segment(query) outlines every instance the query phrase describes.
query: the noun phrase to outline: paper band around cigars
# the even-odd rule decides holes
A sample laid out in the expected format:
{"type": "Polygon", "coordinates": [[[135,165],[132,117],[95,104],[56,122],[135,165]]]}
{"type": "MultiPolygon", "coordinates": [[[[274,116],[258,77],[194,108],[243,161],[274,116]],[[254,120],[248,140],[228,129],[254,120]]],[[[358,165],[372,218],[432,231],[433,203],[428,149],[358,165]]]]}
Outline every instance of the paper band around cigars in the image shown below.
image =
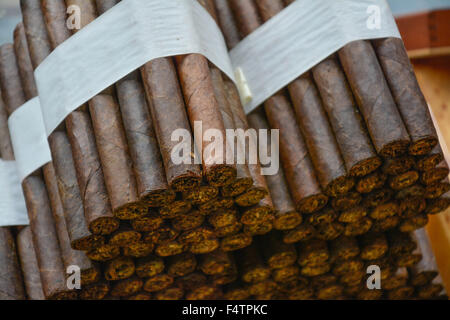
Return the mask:
{"type": "Polygon", "coordinates": [[[99,93],[145,63],[157,58],[195,53],[202,54],[237,84],[247,114],[279,90],[321,61],[350,42],[358,40],[400,36],[386,0],[297,0],[246,38],[228,54],[222,33],[212,18],[196,0],[124,0],[57,47],[34,72],[39,95],[15,111],[8,120],[17,166],[19,181],[52,160],[47,138],[70,113],[99,93]],[[367,24],[373,15],[380,20],[381,24],[372,28],[367,24]]]}

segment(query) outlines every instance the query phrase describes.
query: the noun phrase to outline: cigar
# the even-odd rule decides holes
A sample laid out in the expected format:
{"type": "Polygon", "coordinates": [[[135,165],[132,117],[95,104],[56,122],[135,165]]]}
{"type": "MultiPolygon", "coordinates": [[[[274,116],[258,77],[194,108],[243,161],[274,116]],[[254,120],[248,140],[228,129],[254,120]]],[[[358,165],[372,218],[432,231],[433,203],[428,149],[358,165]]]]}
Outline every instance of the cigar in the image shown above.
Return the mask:
{"type": "MultiPolygon", "coordinates": [[[[196,122],[201,122],[203,130],[213,129],[221,132],[223,138],[226,136],[225,129],[218,103],[215,97],[213,84],[207,59],[198,54],[191,54],[189,55],[176,57],[178,72],[181,86],[185,99],[188,116],[193,128],[196,122]]],[[[210,185],[217,186],[222,186],[227,184],[233,182],[236,177],[236,168],[225,163],[227,151],[229,153],[227,142],[223,141],[222,146],[222,152],[216,151],[214,155],[206,153],[211,148],[212,142],[205,142],[202,137],[197,137],[195,143],[198,150],[202,150],[201,155],[203,172],[210,185]]]]}
{"type": "MultiPolygon", "coordinates": [[[[171,141],[172,132],[177,129],[184,129],[191,132],[189,123],[184,106],[184,104],[174,65],[170,58],[160,58],[149,62],[141,68],[141,73],[154,126],[155,131],[157,136],[169,186],[178,191],[187,190],[200,186],[201,176],[200,166],[195,164],[181,164],[175,165],[171,159],[171,152],[177,143],[171,141]]],[[[192,149],[190,159],[193,160],[194,149],[192,149]]],[[[190,141],[192,147],[192,133],[190,141]]]]}
{"type": "Polygon", "coordinates": [[[392,290],[387,291],[387,296],[388,300],[405,300],[409,298],[413,295],[414,291],[414,288],[411,286],[406,285],[408,286],[404,286],[396,288],[392,290]]]}
{"type": "Polygon", "coordinates": [[[432,169],[439,165],[439,164],[443,162],[446,163],[441,146],[438,144],[426,155],[417,157],[416,166],[417,169],[421,171],[427,171],[432,169]]]}
{"type": "Polygon", "coordinates": [[[194,289],[190,292],[186,294],[186,300],[216,300],[221,298],[222,294],[221,290],[213,285],[207,284],[200,287],[194,289]]]}
{"type": "Polygon", "coordinates": [[[364,234],[360,240],[361,250],[360,257],[364,260],[373,260],[378,259],[384,255],[388,250],[388,242],[384,234],[380,233],[368,233],[364,234]]]}
{"type": "Polygon", "coordinates": [[[393,96],[409,134],[411,138],[411,144],[409,148],[409,153],[413,155],[426,155],[438,142],[437,134],[425,99],[422,93],[414,73],[413,69],[402,40],[395,38],[386,38],[372,41],[380,64],[383,70],[393,96]]]}
{"type": "Polygon", "coordinates": [[[338,213],[333,209],[329,207],[327,207],[317,212],[311,213],[313,214],[308,215],[307,220],[308,223],[315,226],[326,223],[330,223],[336,220],[338,216],[338,213]]]}
{"type": "Polygon", "coordinates": [[[8,161],[14,159],[14,155],[9,132],[8,123],[8,116],[5,105],[2,99],[1,94],[1,89],[0,91],[0,135],[3,139],[0,139],[0,154],[4,160],[8,161]]]}
{"type": "Polygon", "coordinates": [[[82,288],[79,296],[81,300],[112,300],[108,296],[109,290],[110,292],[110,285],[107,281],[104,281],[100,282],[88,285],[82,288]]]}
{"type": "MultiPolygon", "coordinates": [[[[39,277],[39,273],[35,274],[24,274],[26,293],[24,289],[24,284],[16,251],[16,246],[14,237],[9,228],[4,227],[0,227],[0,262],[1,266],[0,287],[0,299],[5,300],[26,300],[26,295],[31,299],[39,299],[43,298],[39,289],[40,282],[39,277]],[[34,292],[35,296],[31,296],[34,292]]],[[[25,267],[29,267],[29,263],[27,265],[22,265],[23,271],[28,271],[25,267]]],[[[28,243],[21,243],[25,246],[28,247],[28,243]]],[[[31,254],[30,260],[31,264],[33,256],[31,254]]],[[[34,253],[30,250],[26,250],[32,254],[34,253]]],[[[32,239],[24,239],[28,241],[32,239]]],[[[18,245],[21,245],[19,241],[18,245]]]]}
{"type": "Polygon", "coordinates": [[[386,174],[396,176],[404,173],[415,167],[416,163],[414,157],[413,157],[409,155],[404,155],[399,157],[386,159],[385,160],[382,167],[382,171],[386,174]]]}
{"type": "Polygon", "coordinates": [[[364,288],[357,292],[356,297],[359,300],[379,300],[382,298],[383,292],[382,290],[373,290],[366,288],[364,288]]]}
{"type": "Polygon", "coordinates": [[[389,253],[381,258],[374,260],[368,261],[365,263],[364,270],[368,270],[366,269],[371,265],[376,265],[380,267],[381,275],[380,273],[380,278],[381,280],[385,280],[392,276],[397,270],[397,268],[392,262],[392,257],[389,253]]]}
{"type": "Polygon", "coordinates": [[[164,220],[161,216],[154,212],[149,212],[148,214],[136,219],[132,220],[130,222],[133,229],[139,232],[143,232],[154,231],[156,230],[163,224],[164,220]]]}
{"type": "Polygon", "coordinates": [[[206,185],[202,185],[204,186],[201,186],[197,189],[190,190],[183,192],[183,198],[185,201],[189,201],[192,205],[200,205],[208,202],[211,201],[216,198],[219,192],[217,188],[212,186],[206,185]]]}
{"type": "MultiPolygon", "coordinates": [[[[180,254],[186,250],[186,246],[178,241],[168,241],[170,242],[165,242],[160,244],[156,246],[155,250],[155,254],[156,254],[161,257],[167,257],[180,254]]],[[[214,247],[217,248],[217,246],[214,247]]]]}
{"type": "Polygon", "coordinates": [[[374,50],[370,42],[366,41],[355,41],[338,50],[338,55],[361,112],[365,121],[370,135],[375,148],[380,155],[388,158],[400,156],[406,152],[410,142],[410,138],[397,107],[374,50]]]}
{"type": "Polygon", "coordinates": [[[28,46],[25,32],[23,24],[19,23],[16,27],[14,31],[14,48],[17,60],[20,77],[25,97],[28,100],[36,96],[37,96],[37,90],[34,79],[33,71],[33,67],[28,49],[28,46]]]}
{"type": "MultiPolygon", "coordinates": [[[[146,101],[145,94],[140,75],[138,71],[134,71],[116,83],[117,93],[124,127],[127,138],[137,184],[139,198],[150,206],[155,207],[167,204],[174,200],[175,196],[174,192],[169,189],[157,140],[154,127],[146,101]]],[[[102,14],[119,2],[118,0],[97,0],[96,3],[100,14],[102,14]]]]}
{"type": "Polygon", "coordinates": [[[165,265],[164,261],[162,258],[155,256],[149,255],[149,256],[142,258],[136,260],[136,275],[141,278],[153,277],[154,276],[164,271],[165,265]]]}
{"type": "Polygon", "coordinates": [[[142,279],[136,277],[132,277],[127,279],[117,281],[112,285],[110,294],[114,297],[126,297],[131,296],[139,292],[143,286],[143,282],[142,279]]]}
{"type": "Polygon", "coordinates": [[[344,233],[345,227],[344,225],[338,222],[334,221],[330,223],[322,223],[315,227],[316,231],[315,235],[317,239],[326,240],[333,240],[337,238],[342,234],[344,233]]]}
{"type": "Polygon", "coordinates": [[[176,230],[182,232],[180,231],[185,231],[194,229],[201,226],[205,220],[205,216],[200,212],[196,210],[193,210],[181,216],[172,219],[172,227],[176,230]]]}
{"type": "Polygon", "coordinates": [[[334,264],[333,268],[332,269],[332,273],[336,276],[340,276],[361,270],[364,268],[364,264],[362,260],[356,257],[351,259],[340,261],[334,264]]]}
{"type": "MultiPolygon", "coordinates": [[[[17,250],[23,277],[25,288],[27,298],[31,300],[46,300],[43,292],[40,274],[35,251],[30,227],[24,227],[18,234],[16,239],[17,243],[17,250]]],[[[0,286],[3,290],[9,286],[2,284],[0,286]]],[[[8,233],[2,227],[0,233],[8,233]]],[[[16,299],[21,299],[21,295],[19,295],[16,299]]],[[[10,276],[4,279],[11,279],[11,276],[10,276]]],[[[21,287],[19,285],[19,293],[21,287]]]]}
{"type": "Polygon", "coordinates": [[[153,300],[152,294],[144,292],[140,292],[128,298],[128,300],[153,300]]]}
{"type": "Polygon", "coordinates": [[[401,220],[402,219],[398,216],[394,215],[395,216],[391,216],[384,219],[378,220],[373,221],[373,224],[371,230],[375,232],[385,232],[396,227],[400,224],[401,220]]]}
{"type": "Polygon", "coordinates": [[[306,222],[304,222],[292,230],[284,231],[283,238],[283,242],[287,244],[292,244],[301,241],[306,241],[314,237],[316,233],[316,229],[310,224],[306,222]]]}
{"type": "Polygon", "coordinates": [[[313,299],[314,293],[314,291],[310,288],[305,287],[307,288],[299,287],[301,288],[298,288],[289,294],[289,297],[288,295],[289,300],[309,300],[313,299]]]}
{"type": "MultiPolygon", "coordinates": [[[[215,230],[215,234],[218,238],[222,238],[233,235],[237,233],[241,230],[243,226],[242,223],[238,222],[235,223],[215,230]]],[[[256,225],[251,228],[251,230],[247,229],[249,232],[255,229],[253,227],[259,228],[259,225],[256,225]]]]}
{"type": "Polygon", "coordinates": [[[387,234],[389,245],[389,251],[392,256],[398,256],[412,253],[417,246],[417,245],[413,240],[410,234],[396,231],[392,231],[387,234]]]}
{"type": "Polygon", "coordinates": [[[252,236],[263,235],[269,233],[273,228],[273,226],[272,221],[266,221],[259,224],[251,225],[244,225],[244,233],[250,234],[252,236]]]}
{"type": "Polygon", "coordinates": [[[307,265],[301,268],[301,275],[307,277],[313,277],[322,275],[330,271],[331,267],[332,266],[328,263],[324,263],[324,264],[313,266],[307,265]]]}
{"type": "Polygon", "coordinates": [[[327,242],[323,240],[314,239],[312,240],[306,241],[299,244],[298,249],[298,263],[301,267],[308,266],[316,266],[326,264],[330,257],[330,254],[328,249],[327,242]]]}
{"type": "Polygon", "coordinates": [[[238,223],[238,216],[237,210],[233,209],[226,209],[224,210],[219,210],[214,212],[208,216],[208,221],[215,229],[219,229],[236,223],[237,221],[238,223]]]}
{"type": "MultiPolygon", "coordinates": [[[[86,205],[85,210],[81,209],[83,205],[73,162],[72,154],[72,150],[65,149],[63,150],[53,146],[52,148],[52,155],[58,179],[68,183],[59,183],[60,190],[68,227],[70,238],[73,243],[80,239],[76,237],[87,237],[89,232],[88,227],[92,222],[92,230],[100,231],[104,227],[106,231],[114,228],[115,224],[111,214],[108,199],[104,197],[106,193],[101,175],[94,176],[91,181],[94,191],[98,191],[93,198],[85,202],[86,205]],[[85,213],[88,221],[82,221],[85,219],[83,213],[85,213]],[[81,230],[76,231],[77,227],[81,230]],[[60,169],[64,166],[64,170],[60,169]]],[[[25,30],[27,37],[30,56],[34,69],[48,56],[51,51],[50,39],[53,39],[55,46],[65,40],[68,36],[68,30],[64,28],[60,28],[60,33],[56,33],[51,30],[47,33],[43,13],[41,9],[39,1],[21,1],[21,5],[24,22],[25,30]]],[[[65,6],[61,3],[56,3],[56,5],[61,5],[59,15],[57,9],[55,12],[55,20],[49,20],[50,25],[61,23],[65,23],[65,6]],[[64,15],[64,21],[55,21],[62,15],[64,15]]],[[[50,137],[50,142],[53,140],[67,140],[66,133],[62,131],[54,134],[66,137],[54,138],[50,137]]],[[[86,199],[92,194],[88,192],[82,192],[86,199]]],[[[91,170],[86,170],[81,174],[90,174],[91,170]]],[[[85,149],[86,155],[88,150],[85,149]]]]}
{"type": "Polygon", "coordinates": [[[269,279],[262,282],[255,283],[249,284],[248,289],[248,290],[251,295],[258,296],[275,291],[277,286],[276,282],[272,280],[269,279]]]}
{"type": "Polygon", "coordinates": [[[361,220],[365,217],[367,216],[368,212],[367,208],[364,207],[360,205],[341,212],[338,218],[338,221],[344,223],[353,223],[357,222],[361,220]]]}
{"type": "Polygon", "coordinates": [[[341,195],[338,196],[332,199],[331,204],[334,209],[340,211],[344,211],[356,206],[361,202],[362,198],[361,194],[357,192],[348,192],[347,194],[341,195]]]}
{"type": "Polygon", "coordinates": [[[428,217],[425,213],[420,213],[415,216],[405,220],[401,222],[398,228],[401,232],[411,232],[421,228],[425,226],[428,222],[428,217]]]}
{"type": "Polygon", "coordinates": [[[244,248],[248,246],[252,243],[252,238],[249,234],[240,232],[232,235],[227,236],[221,239],[220,244],[220,248],[226,252],[238,250],[244,248]]]}
{"type": "Polygon", "coordinates": [[[354,222],[345,224],[344,228],[343,235],[348,236],[358,236],[366,233],[371,229],[373,225],[373,221],[369,218],[368,217],[364,217],[359,220],[354,222]]]}
{"type": "Polygon", "coordinates": [[[421,183],[425,184],[426,185],[430,185],[437,182],[442,180],[449,176],[449,168],[445,160],[441,161],[438,165],[433,168],[422,173],[421,174],[420,179],[421,183]]]}
{"type": "Polygon", "coordinates": [[[183,289],[177,286],[173,286],[164,289],[160,291],[155,294],[155,298],[158,300],[180,300],[184,297],[184,293],[183,289]]]}
{"type": "Polygon", "coordinates": [[[368,194],[363,198],[362,203],[365,207],[373,208],[378,206],[379,205],[386,203],[392,198],[394,194],[393,190],[392,190],[388,188],[383,188],[373,191],[368,194]]]}
{"type": "Polygon", "coordinates": [[[204,274],[208,275],[223,274],[226,270],[231,268],[234,262],[233,256],[229,253],[219,249],[204,255],[198,256],[199,262],[199,268],[204,274]]]}
{"type": "Polygon", "coordinates": [[[427,206],[425,210],[426,214],[433,214],[433,215],[446,210],[450,205],[450,191],[441,196],[440,198],[427,200],[427,206]]]}
{"type": "Polygon", "coordinates": [[[176,200],[172,202],[171,203],[159,208],[159,215],[164,218],[169,219],[174,218],[178,216],[181,216],[187,213],[191,210],[192,206],[190,202],[183,200],[179,199],[181,200],[176,200]]]}
{"type": "Polygon", "coordinates": [[[194,289],[202,286],[206,284],[207,283],[207,279],[205,275],[199,272],[194,272],[185,276],[177,278],[174,282],[185,291],[190,291],[194,289]]]}
{"type": "Polygon", "coordinates": [[[436,299],[440,294],[445,293],[444,286],[440,283],[431,283],[416,289],[416,293],[419,299],[436,299]]]}
{"type": "Polygon", "coordinates": [[[248,283],[255,283],[263,281],[269,278],[271,273],[270,269],[265,265],[264,260],[260,252],[260,247],[258,242],[254,241],[252,244],[235,253],[239,273],[243,282],[248,283]]]}
{"type": "Polygon", "coordinates": [[[330,242],[330,261],[332,262],[349,259],[357,257],[360,253],[360,249],[356,238],[352,237],[342,236],[330,242]]]}
{"type": "Polygon", "coordinates": [[[131,243],[123,247],[123,255],[128,257],[139,258],[147,256],[152,253],[154,248],[154,244],[141,241],[136,241],[138,242],[131,243]]]}
{"type": "Polygon", "coordinates": [[[424,211],[426,207],[426,202],[423,197],[425,193],[425,189],[420,185],[416,184],[408,188],[406,188],[397,193],[395,197],[399,203],[400,207],[400,211],[399,213],[402,218],[410,218],[424,211]]]}
{"type": "Polygon", "coordinates": [[[282,268],[294,264],[297,259],[297,253],[295,248],[292,244],[288,244],[284,243],[281,234],[276,232],[272,232],[266,236],[261,239],[261,245],[263,248],[263,255],[266,263],[270,268],[275,269],[282,268]]]}
{"type": "MultiPolygon", "coordinates": [[[[236,128],[234,121],[229,99],[230,99],[227,95],[225,84],[223,80],[221,72],[216,68],[212,66],[211,71],[211,79],[213,84],[216,100],[217,100],[222,117],[223,123],[226,130],[235,130],[236,128]]],[[[246,161],[243,165],[238,163],[238,152],[243,152],[243,150],[234,151],[233,157],[236,168],[236,179],[232,182],[222,187],[222,195],[226,197],[234,197],[243,193],[253,186],[253,180],[246,161]]],[[[233,145],[233,150],[236,150],[234,141],[228,141],[229,144],[233,145]]]]}
{"type": "MultiPolygon", "coordinates": [[[[280,150],[282,163],[287,179],[288,185],[297,208],[301,212],[311,213],[322,208],[327,203],[327,198],[322,192],[316,179],[313,167],[307,151],[306,145],[299,127],[295,120],[294,112],[286,99],[283,95],[278,94],[265,102],[269,106],[265,108],[266,114],[272,129],[280,129],[280,150]],[[303,160],[300,163],[299,158],[303,160]]],[[[256,6],[250,1],[246,0],[244,1],[230,1],[230,5],[235,15],[236,20],[242,36],[246,36],[262,24],[261,23],[256,6]]]]}
{"type": "Polygon", "coordinates": [[[227,209],[231,208],[234,204],[233,198],[223,197],[218,197],[206,203],[202,204],[198,206],[198,210],[203,214],[205,215],[209,213],[209,212],[213,212],[222,209],[227,209]]]}
{"type": "Polygon", "coordinates": [[[435,256],[432,249],[428,236],[426,233],[425,229],[420,229],[410,234],[417,244],[417,248],[422,257],[420,261],[411,268],[409,269],[410,275],[410,283],[415,287],[428,285],[432,280],[436,278],[439,274],[435,256]]]}
{"type": "MultiPolygon", "coordinates": [[[[250,298],[250,294],[247,288],[240,283],[233,283],[225,286],[224,291],[224,298],[227,300],[245,300],[250,298]]],[[[219,1],[219,3],[226,3],[223,1],[219,1]]]]}
{"type": "Polygon", "coordinates": [[[167,259],[167,271],[168,275],[175,277],[180,277],[188,274],[192,272],[196,269],[197,265],[197,261],[195,256],[191,253],[183,253],[179,255],[172,256],[167,259]]]}
{"type": "Polygon", "coordinates": [[[106,263],[104,274],[106,280],[110,281],[114,281],[126,279],[131,277],[135,272],[135,264],[132,258],[126,257],[118,257],[106,263]]]}
{"type": "Polygon", "coordinates": [[[141,238],[141,233],[138,232],[134,230],[133,229],[130,224],[121,224],[120,228],[111,235],[108,240],[108,243],[113,246],[121,247],[125,247],[140,240],[141,238]]]}
{"type": "Polygon", "coordinates": [[[332,284],[330,285],[319,289],[316,295],[318,299],[323,300],[337,299],[338,298],[342,295],[343,291],[343,286],[339,284],[332,284]]]}
{"type": "Polygon", "coordinates": [[[172,284],[174,280],[173,277],[167,274],[161,273],[150,278],[146,279],[143,288],[146,292],[150,292],[150,293],[162,290],[168,287],[172,284]]]}
{"type": "Polygon", "coordinates": [[[414,252],[411,254],[407,254],[397,257],[396,256],[395,263],[397,267],[402,267],[411,268],[413,267],[422,260],[422,255],[419,253],[414,253],[414,252]]]}
{"type": "Polygon", "coordinates": [[[46,185],[49,198],[58,239],[61,250],[62,259],[66,270],[71,266],[75,265],[79,267],[81,272],[81,284],[82,286],[97,282],[100,278],[100,272],[99,267],[89,260],[89,259],[84,252],[72,249],[68,232],[65,218],[57,183],[56,174],[52,162],[43,167],[44,179],[46,185]]]}
{"type": "Polygon", "coordinates": [[[236,26],[236,23],[228,1],[214,0],[215,8],[216,6],[216,11],[219,22],[220,27],[224,30],[223,34],[228,48],[232,48],[236,46],[240,42],[241,38],[239,31],[236,26]]]}
{"type": "Polygon", "coordinates": [[[400,190],[408,187],[412,185],[418,181],[419,177],[419,173],[416,171],[408,171],[404,173],[397,176],[390,177],[388,181],[389,186],[394,190],[400,190]]]}
{"type": "MultiPolygon", "coordinates": [[[[276,174],[265,176],[269,192],[270,192],[275,211],[275,219],[273,223],[276,230],[287,230],[292,229],[299,225],[302,221],[302,217],[300,213],[297,212],[287,184],[286,177],[282,168],[279,168],[276,174]]],[[[270,129],[265,116],[262,111],[254,111],[248,118],[251,126],[257,130],[267,130],[268,134],[270,134],[270,129]]],[[[271,137],[268,135],[266,149],[271,151],[271,137]]]]}
{"type": "Polygon", "coordinates": [[[312,69],[312,73],[323,102],[323,106],[328,116],[345,163],[347,171],[351,176],[361,177],[371,173],[381,165],[381,160],[376,154],[374,150],[349,86],[341,67],[334,56],[323,61],[312,69]]]}
{"type": "Polygon", "coordinates": [[[449,191],[450,191],[450,184],[448,176],[447,178],[440,182],[437,182],[430,185],[425,186],[425,192],[424,197],[427,199],[434,199],[438,198],[449,191]]]}
{"type": "Polygon", "coordinates": [[[235,263],[233,262],[229,268],[227,268],[220,274],[213,275],[208,278],[213,286],[220,287],[225,285],[230,284],[238,280],[238,271],[235,263]]]}
{"type": "Polygon", "coordinates": [[[371,211],[369,216],[373,219],[376,220],[382,220],[395,215],[399,215],[400,213],[400,208],[398,204],[394,201],[391,201],[386,203],[377,206],[371,211]]]}
{"type": "Polygon", "coordinates": [[[387,180],[387,176],[383,173],[379,171],[370,174],[366,176],[359,179],[356,184],[356,190],[360,193],[369,193],[376,189],[382,188],[387,180]]]}
{"type": "Polygon", "coordinates": [[[86,252],[86,256],[91,260],[100,262],[104,262],[116,258],[120,255],[120,247],[108,244],[104,244],[97,247],[86,252]]]}

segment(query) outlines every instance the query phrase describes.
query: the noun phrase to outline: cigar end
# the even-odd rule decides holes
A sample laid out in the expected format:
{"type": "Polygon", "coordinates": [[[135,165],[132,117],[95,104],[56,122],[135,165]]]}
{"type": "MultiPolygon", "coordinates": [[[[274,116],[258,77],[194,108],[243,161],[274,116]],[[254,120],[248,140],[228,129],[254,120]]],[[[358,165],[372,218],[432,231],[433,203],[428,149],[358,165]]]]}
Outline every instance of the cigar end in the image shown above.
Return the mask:
{"type": "Polygon", "coordinates": [[[419,156],[428,154],[438,143],[438,139],[437,138],[433,136],[429,136],[418,140],[414,142],[412,142],[408,149],[409,153],[410,154],[414,156],[419,156]]]}
{"type": "Polygon", "coordinates": [[[175,200],[176,195],[174,191],[172,190],[164,189],[160,189],[162,190],[158,190],[150,192],[141,197],[141,201],[145,203],[150,207],[160,207],[169,204],[175,200]]]}
{"type": "Polygon", "coordinates": [[[406,153],[410,142],[409,140],[398,140],[393,142],[392,142],[382,147],[379,153],[382,157],[387,158],[393,158],[398,157],[406,153]]]}
{"type": "Polygon", "coordinates": [[[216,165],[212,167],[211,167],[209,171],[206,175],[206,177],[210,185],[216,187],[221,187],[229,184],[233,182],[236,178],[237,173],[235,168],[231,166],[225,165],[216,165]]]}
{"type": "Polygon", "coordinates": [[[91,222],[89,226],[90,231],[94,234],[101,235],[108,235],[112,233],[118,229],[120,224],[117,218],[113,217],[101,217],[91,222]]]}
{"type": "Polygon", "coordinates": [[[303,198],[297,205],[297,209],[299,212],[308,214],[312,213],[321,209],[326,205],[328,201],[328,197],[326,195],[322,194],[315,194],[317,195],[313,195],[303,198]]]}
{"type": "Polygon", "coordinates": [[[349,171],[349,175],[353,177],[362,177],[367,175],[373,172],[379,168],[382,164],[382,160],[379,157],[376,156],[369,158],[361,161],[354,165],[349,171]]]}
{"type": "Polygon", "coordinates": [[[115,217],[121,220],[130,220],[138,218],[144,216],[148,211],[148,207],[143,204],[144,203],[138,202],[131,202],[126,204],[115,209],[113,213],[115,217]]]}
{"type": "Polygon", "coordinates": [[[303,219],[301,214],[296,211],[290,211],[282,214],[276,214],[275,218],[273,222],[273,225],[276,230],[288,230],[296,228],[296,227],[302,223],[303,219]]]}
{"type": "Polygon", "coordinates": [[[237,178],[235,181],[229,184],[222,187],[221,192],[224,197],[236,197],[242,194],[252,187],[253,183],[253,179],[251,178],[237,178]]]}
{"type": "Polygon", "coordinates": [[[102,245],[103,245],[105,240],[103,236],[99,235],[90,235],[85,237],[78,239],[72,241],[71,244],[72,249],[76,250],[87,251],[98,247],[102,245]]]}

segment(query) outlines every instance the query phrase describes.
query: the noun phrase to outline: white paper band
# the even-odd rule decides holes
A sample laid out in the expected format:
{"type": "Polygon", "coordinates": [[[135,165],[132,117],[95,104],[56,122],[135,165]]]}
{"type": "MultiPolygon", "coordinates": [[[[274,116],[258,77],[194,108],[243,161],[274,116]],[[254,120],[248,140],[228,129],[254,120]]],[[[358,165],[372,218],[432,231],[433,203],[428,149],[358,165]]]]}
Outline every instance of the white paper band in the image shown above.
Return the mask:
{"type": "Polygon", "coordinates": [[[28,225],[29,223],[25,202],[21,185],[17,172],[15,161],[5,161],[0,158],[0,226],[7,226],[28,225]]]}
{"type": "Polygon", "coordinates": [[[315,65],[350,42],[357,40],[390,37],[400,37],[395,21],[385,0],[297,0],[263,25],[238,44],[230,53],[231,59],[235,68],[241,68],[253,97],[251,101],[245,104],[245,110],[247,114],[261,104],[268,98],[315,65]]]}

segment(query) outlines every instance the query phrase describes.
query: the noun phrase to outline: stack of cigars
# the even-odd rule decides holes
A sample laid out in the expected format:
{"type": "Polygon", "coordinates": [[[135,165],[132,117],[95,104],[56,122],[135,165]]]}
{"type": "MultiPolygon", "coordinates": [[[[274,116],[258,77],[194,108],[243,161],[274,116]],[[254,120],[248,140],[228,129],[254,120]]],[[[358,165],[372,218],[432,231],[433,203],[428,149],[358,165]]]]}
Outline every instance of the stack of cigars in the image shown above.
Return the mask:
{"type": "MultiPolygon", "coordinates": [[[[424,227],[430,214],[436,214],[450,207],[449,173],[427,105],[418,85],[401,39],[388,39],[352,42],[271,97],[259,108],[246,116],[235,85],[202,55],[194,54],[153,60],[109,87],[72,113],[49,137],[52,161],[25,179],[22,184],[30,222],[28,227],[0,228],[0,299],[129,299],[133,300],[220,299],[447,299],[424,227]],[[280,168],[276,174],[263,176],[259,164],[212,164],[201,156],[201,164],[173,164],[170,153],[178,143],[170,138],[177,128],[193,133],[194,122],[202,121],[203,129],[216,129],[223,133],[228,129],[279,129],[280,168]],[[381,289],[368,289],[367,282],[371,265],[381,269],[381,289]],[[76,265],[81,273],[81,290],[68,287],[69,269],[76,265]]],[[[21,0],[23,21],[14,31],[14,43],[0,46],[0,154],[4,160],[15,160],[6,123],[8,116],[37,94],[33,72],[53,50],[78,30],[69,30],[66,23],[68,6],[77,5],[81,10],[81,27],[85,26],[119,2],[115,0],[21,0]]],[[[293,1],[278,0],[198,0],[221,27],[229,49],[293,1]]],[[[195,149],[205,150],[211,142],[192,138],[192,158],[197,157],[195,149]]]]}

